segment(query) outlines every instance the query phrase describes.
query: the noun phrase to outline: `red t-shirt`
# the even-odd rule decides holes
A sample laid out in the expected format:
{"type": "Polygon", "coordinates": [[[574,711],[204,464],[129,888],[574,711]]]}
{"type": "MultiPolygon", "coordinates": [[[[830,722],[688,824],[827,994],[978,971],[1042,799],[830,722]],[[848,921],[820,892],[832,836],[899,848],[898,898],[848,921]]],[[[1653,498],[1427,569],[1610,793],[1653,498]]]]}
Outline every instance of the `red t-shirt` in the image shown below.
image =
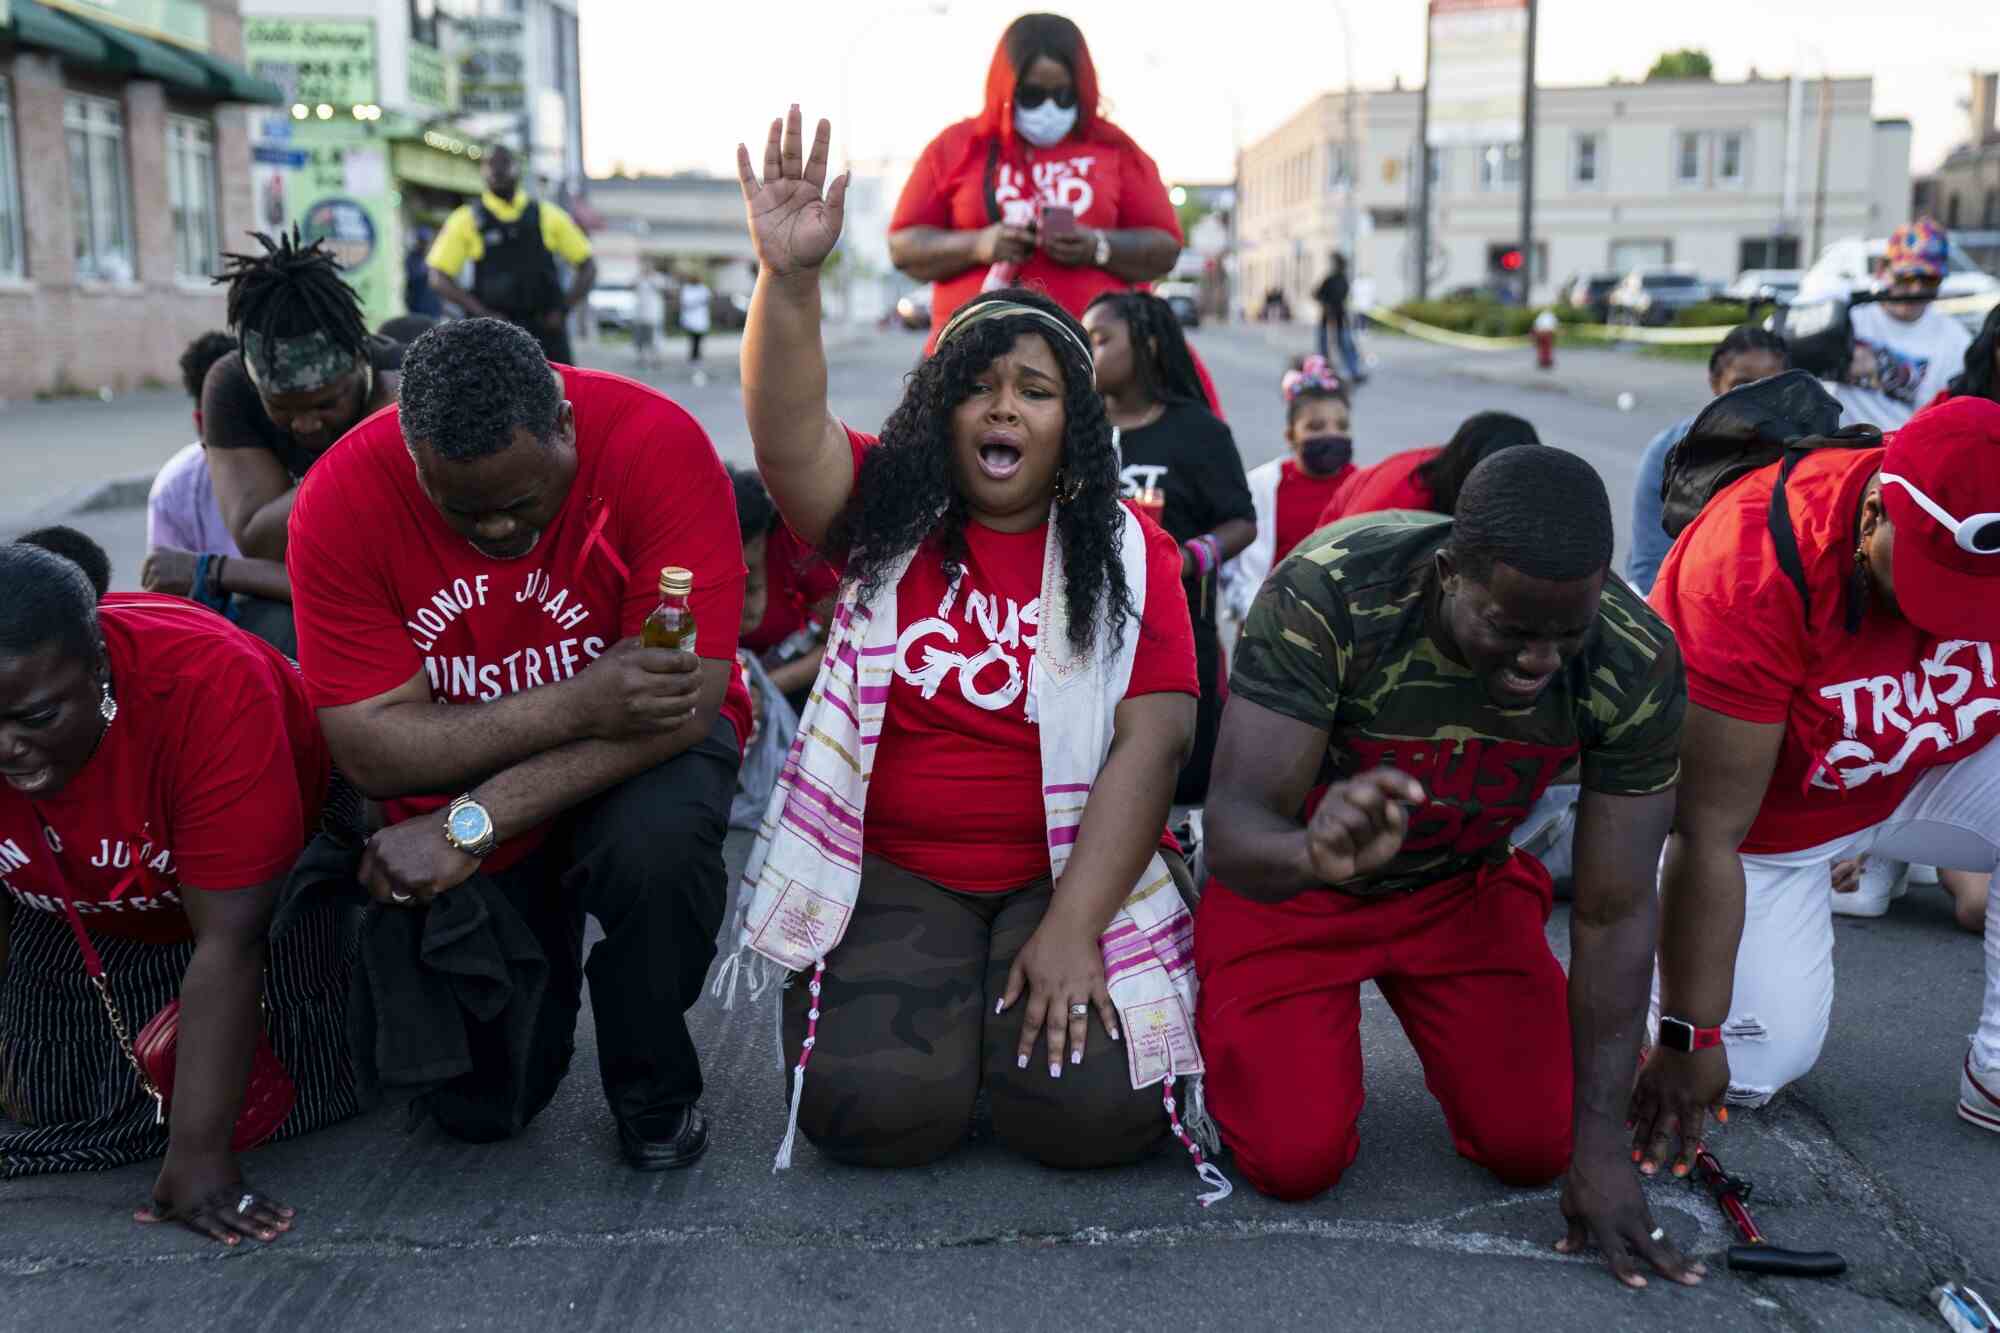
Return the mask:
{"type": "MultiPolygon", "coordinates": [[[[934,541],[924,543],[897,589],[901,642],[874,764],[864,821],[864,850],[919,876],[961,891],[988,892],[1015,889],[1050,872],[1038,727],[1026,718],[1027,679],[1036,644],[1046,524],[1023,533],[1002,533],[968,522],[966,570],[948,614],[939,614],[949,585],[934,541]]],[[[1143,515],[1149,565],[1142,623],[1126,628],[1140,637],[1126,698],[1155,693],[1198,694],[1192,631],[1176,542],[1143,515]]],[[[863,451],[877,441],[849,430],[858,472],[863,451]]]]}
{"type": "MultiPolygon", "coordinates": [[[[1068,140],[1042,150],[1012,138],[993,166],[993,198],[1003,223],[1020,226],[1034,220],[1038,203],[1070,207],[1080,227],[1095,230],[1157,228],[1182,239],[1180,225],[1155,162],[1142,150],[1128,144],[1068,140]]],[[[892,232],[917,225],[957,230],[982,230],[996,220],[989,211],[986,187],[988,144],[969,119],[944,129],[923,151],[904,187],[889,227],[892,232]]],[[[1065,267],[1038,249],[1020,267],[1013,285],[1040,290],[1078,317],[1092,299],[1104,291],[1131,289],[1133,285],[1094,265],[1065,267]]],[[[978,264],[934,284],[932,343],[952,314],[982,289],[989,267],[978,264]]]]}
{"type": "Polygon", "coordinates": [[[766,610],[755,630],[742,636],[742,646],[760,655],[774,648],[805,625],[811,608],[835,595],[840,576],[820,554],[800,540],[780,519],[770,530],[766,544],[766,610]]]}
{"type": "MultiPolygon", "coordinates": [[[[565,367],[559,370],[575,414],[577,470],[564,503],[529,555],[511,561],[488,558],[452,530],[419,485],[394,406],[372,415],[321,458],[298,489],[287,546],[301,661],[313,702],[319,708],[341,707],[381,695],[425,673],[433,700],[444,703],[484,702],[577,675],[614,642],[635,634],[658,601],[659,569],[676,564],[693,570],[699,656],[733,663],[741,620],[745,569],[731,483],[705,432],[688,413],[656,390],[612,374],[565,367]]],[[[721,709],[741,740],[750,733],[748,695],[735,671],[721,709]]],[[[392,822],[436,810],[459,793],[404,797],[384,804],[392,822]]],[[[537,846],[543,831],[536,828],[497,847],[486,865],[503,869],[537,846]]]]}
{"type": "Polygon", "coordinates": [[[1786,724],[1782,749],[1762,805],[1741,850],[1750,853],[1781,853],[1813,847],[1875,825],[1894,811],[1926,768],[1965,757],[2000,733],[2000,697],[1993,644],[1938,640],[1880,606],[1871,609],[1858,635],[1845,631],[1845,584],[1853,563],[1855,515],[1884,450],[1811,453],[1797,466],[1787,489],[1811,596],[1812,622],[1807,626],[1796,590],[1779,568],[1766,523],[1777,464],[1750,474],[1714,497],[1676,543],[1661,567],[1650,601],[1675,630],[1687,664],[1689,699],[1718,713],[1751,722],[1786,724]]]}
{"type": "Polygon", "coordinates": [[[1400,452],[1353,474],[1347,484],[1336,493],[1321,513],[1316,526],[1323,526],[1344,517],[1393,509],[1427,511],[1435,507],[1435,495],[1415,475],[1417,469],[1442,452],[1441,446],[1430,446],[1400,452]]]}
{"type": "Polygon", "coordinates": [[[1274,563],[1281,561],[1304,539],[1323,525],[1321,514],[1333,497],[1357,470],[1351,462],[1333,474],[1317,476],[1305,472],[1293,458],[1281,462],[1279,483],[1276,489],[1274,563]]]}
{"type": "Polygon", "coordinates": [[[261,885],[287,874],[318,822],[329,774],[328,755],[299,672],[279,652],[204,608],[179,598],[120,592],[105,597],[98,611],[119,709],[96,751],[63,790],[40,799],[0,786],[0,881],[19,906],[59,914],[67,897],[89,930],[165,945],[192,937],[182,890],[236,891],[261,885]]]}

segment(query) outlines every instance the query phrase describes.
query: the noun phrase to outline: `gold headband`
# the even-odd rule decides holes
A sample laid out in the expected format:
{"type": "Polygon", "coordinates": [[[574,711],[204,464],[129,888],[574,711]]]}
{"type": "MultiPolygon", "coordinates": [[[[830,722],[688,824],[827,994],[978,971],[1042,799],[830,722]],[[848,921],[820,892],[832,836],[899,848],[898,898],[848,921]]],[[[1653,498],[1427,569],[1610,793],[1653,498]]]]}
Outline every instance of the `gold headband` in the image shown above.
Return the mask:
{"type": "Polygon", "coordinates": [[[1067,324],[1045,310],[1020,302],[997,300],[970,304],[960,309],[947,323],[939,335],[938,346],[943,346],[964,330],[989,319],[1018,315],[1030,317],[1061,333],[1092,371],[1094,379],[1094,360],[1087,346],[1067,324]]]}

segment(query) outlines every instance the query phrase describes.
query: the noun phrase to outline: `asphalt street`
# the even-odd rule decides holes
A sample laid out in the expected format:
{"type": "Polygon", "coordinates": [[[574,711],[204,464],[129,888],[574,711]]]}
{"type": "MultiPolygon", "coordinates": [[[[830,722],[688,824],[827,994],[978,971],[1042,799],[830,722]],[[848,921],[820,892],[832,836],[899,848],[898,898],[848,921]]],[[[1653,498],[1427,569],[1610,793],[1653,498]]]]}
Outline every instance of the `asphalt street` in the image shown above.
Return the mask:
{"type": "MultiPolygon", "coordinates": [[[[1009,1157],[984,1135],[936,1166],[894,1173],[839,1168],[802,1143],[791,1172],[769,1170],[785,1114],[771,1000],[726,1011],[705,997],[693,1017],[706,1064],[714,1146],[690,1172],[637,1176],[622,1165],[597,1080],[587,1017],[569,1082],[519,1140],[481,1148],[457,1143],[389,1108],[247,1158],[254,1183],[299,1209],[297,1231],[270,1247],[230,1254],[180,1231],[127,1222],[152,1178],[146,1168],[0,1184],[0,1328],[48,1330],[145,1324],[280,1328],[1075,1328],[1920,1329],[1940,1327],[1921,1299],[1935,1282],[1954,1277],[2000,1297],[2000,1142],[1952,1115],[1957,1073],[1983,980],[1979,941],[1954,929],[1943,895],[1919,889],[1876,922],[1840,922],[1833,1030],[1819,1069],[1765,1110],[1737,1115],[1712,1143],[1730,1169],[1755,1179],[1757,1219],[1778,1244],[1843,1251],[1849,1274],[1821,1283],[1735,1277],[1721,1268],[1729,1233],[1705,1194],[1675,1181],[1649,1187],[1657,1218],[1712,1270],[1699,1289],[1620,1290],[1595,1260],[1559,1257],[1555,1190],[1508,1190],[1455,1156],[1408,1045],[1379,995],[1364,996],[1363,1042],[1369,1091],[1359,1160],[1335,1193],[1308,1204],[1274,1204],[1243,1188],[1215,1209],[1195,1205],[1196,1181],[1179,1154],[1109,1173],[1054,1173],[1009,1157]]],[[[1623,509],[1638,453],[1652,433],[1705,398],[1697,366],[1644,359],[1590,362],[1589,388],[1463,366],[1465,355],[1377,337],[1375,375],[1356,407],[1357,455],[1363,460],[1444,437],[1470,412],[1495,407],[1529,416],[1547,441],[1589,456],[1623,509]],[[1629,370],[1638,408],[1622,413],[1598,390],[1629,370]]],[[[165,393],[122,403],[37,405],[0,412],[0,457],[11,476],[21,449],[99,449],[38,472],[42,501],[149,456],[126,432],[156,429],[160,458],[184,438],[186,402],[165,393]]],[[[1234,328],[1197,334],[1248,465],[1281,449],[1277,379],[1300,337],[1234,328]]],[[[890,409],[922,340],[894,332],[851,339],[833,354],[834,410],[872,430],[890,409]]],[[[656,378],[705,422],[727,459],[749,458],[733,367],[724,356],[701,386],[677,363],[656,378]]],[[[117,509],[80,518],[114,550],[120,585],[131,586],[143,542],[141,514],[117,509]]],[[[1567,956],[1567,911],[1548,926],[1558,954],[1567,956]]]]}

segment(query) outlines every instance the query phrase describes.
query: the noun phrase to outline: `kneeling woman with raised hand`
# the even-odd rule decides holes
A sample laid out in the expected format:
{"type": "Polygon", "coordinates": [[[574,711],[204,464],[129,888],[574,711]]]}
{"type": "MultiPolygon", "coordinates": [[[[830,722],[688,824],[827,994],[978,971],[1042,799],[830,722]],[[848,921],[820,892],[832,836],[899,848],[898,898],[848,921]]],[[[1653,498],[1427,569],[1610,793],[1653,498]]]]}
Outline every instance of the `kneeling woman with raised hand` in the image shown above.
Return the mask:
{"type": "MultiPolygon", "coordinates": [[[[839,236],[845,178],[822,195],[829,128],[824,121],[806,160],[797,109],[771,131],[760,184],[745,150],[739,164],[761,271],[742,347],[744,398],[758,463],[790,527],[845,564],[828,649],[785,772],[745,872],[742,942],[796,974],[782,1001],[782,1040],[796,1129],[839,1161],[908,1166],[938,1158],[963,1140],[983,1081],[1000,1141],[1051,1166],[1086,1167],[1134,1161],[1179,1127],[1172,1077],[1197,1074],[1186,869],[1163,832],[1176,773],[1188,750],[1195,712],[1194,656],[1177,546],[1120,501],[1118,474],[1082,328],[1051,302],[1019,290],[970,301],[946,327],[877,440],[853,433],[828,414],[818,271],[839,236]]],[[[1182,1134],[1218,1198],[1228,1185],[1182,1134]]]]}
{"type": "Polygon", "coordinates": [[[357,1107],[344,1027],[350,951],[338,912],[306,911],[284,935],[266,943],[278,889],[327,812],[357,807],[335,797],[327,753],[295,667],[278,652],[206,609],[176,597],[98,593],[77,564],[31,544],[0,545],[0,908],[0,1177],[118,1166],[166,1154],[142,1221],[174,1220],[227,1245],[288,1231],[293,1212],[245,1184],[236,1153],[262,1141],[324,1127],[357,1107]],[[178,1043],[166,1033],[178,1001],[178,1043]]]}

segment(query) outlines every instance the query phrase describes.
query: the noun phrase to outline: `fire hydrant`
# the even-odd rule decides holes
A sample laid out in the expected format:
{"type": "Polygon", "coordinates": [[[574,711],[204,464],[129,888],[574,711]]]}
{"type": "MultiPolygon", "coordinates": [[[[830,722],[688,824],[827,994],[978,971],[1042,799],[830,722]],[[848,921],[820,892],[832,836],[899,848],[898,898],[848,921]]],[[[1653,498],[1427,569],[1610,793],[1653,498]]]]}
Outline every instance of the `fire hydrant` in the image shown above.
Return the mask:
{"type": "Polygon", "coordinates": [[[1554,366],[1554,350],[1556,333],[1560,324],[1553,311],[1545,309],[1534,320],[1532,327],[1537,367],[1542,370],[1552,370],[1554,366]]]}

